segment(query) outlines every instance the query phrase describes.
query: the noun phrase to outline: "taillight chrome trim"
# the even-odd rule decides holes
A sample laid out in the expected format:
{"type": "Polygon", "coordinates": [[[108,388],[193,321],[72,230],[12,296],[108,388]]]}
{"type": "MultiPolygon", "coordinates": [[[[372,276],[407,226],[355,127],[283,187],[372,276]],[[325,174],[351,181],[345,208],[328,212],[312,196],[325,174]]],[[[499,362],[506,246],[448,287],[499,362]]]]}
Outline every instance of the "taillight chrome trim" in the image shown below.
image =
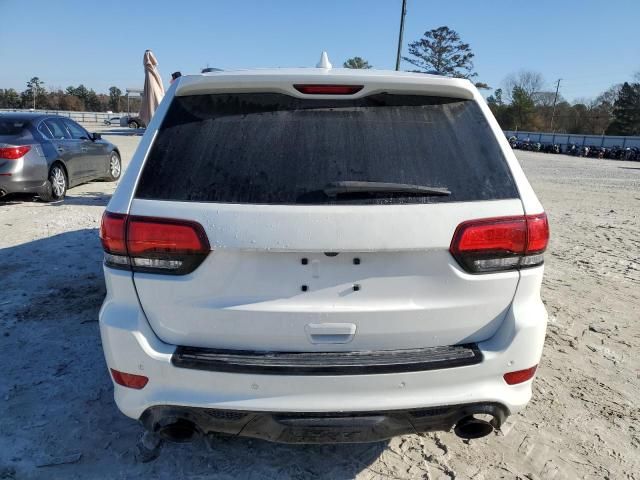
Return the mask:
{"type": "Polygon", "coordinates": [[[457,227],[452,238],[449,251],[456,261],[467,273],[476,274],[482,274],[536,267],[544,264],[544,255],[549,239],[549,229],[547,217],[545,213],[532,215],[496,217],[470,220],[460,223],[457,227]],[[483,240],[487,243],[483,248],[481,242],[477,248],[462,248],[461,244],[466,240],[468,244],[478,243],[478,239],[465,239],[467,232],[472,232],[469,236],[473,235],[473,229],[486,229],[490,231],[493,227],[494,234],[502,228],[507,235],[491,235],[483,240]]]}
{"type": "MultiPolygon", "coordinates": [[[[211,249],[206,233],[202,225],[195,221],[166,218],[118,214],[106,211],[103,215],[100,231],[100,236],[104,251],[104,264],[111,268],[143,273],[150,273],[170,275],[185,275],[193,272],[204,260],[208,255],[211,249]],[[191,245],[187,248],[170,248],[171,242],[167,244],[167,240],[177,240],[169,238],[157,239],[157,248],[152,248],[148,250],[140,250],[140,245],[133,247],[131,236],[141,234],[131,229],[149,224],[157,229],[164,227],[179,227],[193,235],[191,239],[191,245]]],[[[144,233],[141,239],[137,239],[138,243],[144,244],[145,242],[153,247],[153,239],[144,238],[144,233]]]]}

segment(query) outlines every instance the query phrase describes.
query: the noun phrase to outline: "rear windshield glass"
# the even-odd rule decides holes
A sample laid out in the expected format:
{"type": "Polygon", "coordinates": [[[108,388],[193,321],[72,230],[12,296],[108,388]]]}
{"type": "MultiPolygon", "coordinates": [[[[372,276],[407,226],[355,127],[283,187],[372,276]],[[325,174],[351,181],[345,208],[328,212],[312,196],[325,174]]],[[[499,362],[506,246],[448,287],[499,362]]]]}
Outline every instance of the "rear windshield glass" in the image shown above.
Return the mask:
{"type": "Polygon", "coordinates": [[[474,101],[428,96],[379,94],[358,99],[342,100],[300,99],[278,93],[249,93],[245,94],[217,94],[176,97],[170,107],[145,164],[136,193],[136,198],[184,201],[266,204],[353,204],[424,203],[518,198],[517,191],[502,152],[478,105],[474,101]],[[413,192],[381,191],[327,194],[327,187],[337,182],[377,182],[415,185],[449,190],[450,195],[435,195],[413,192]]]}
{"type": "Polygon", "coordinates": [[[29,122],[21,120],[4,119],[0,118],[0,135],[7,136],[20,135],[27,126],[29,122]]]}

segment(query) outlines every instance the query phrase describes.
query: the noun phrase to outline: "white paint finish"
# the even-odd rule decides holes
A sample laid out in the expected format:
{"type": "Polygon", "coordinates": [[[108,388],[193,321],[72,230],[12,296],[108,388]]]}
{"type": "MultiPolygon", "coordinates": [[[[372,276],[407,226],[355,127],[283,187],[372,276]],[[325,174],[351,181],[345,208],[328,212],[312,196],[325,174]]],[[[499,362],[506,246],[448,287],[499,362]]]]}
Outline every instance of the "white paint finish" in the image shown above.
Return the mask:
{"type": "Polygon", "coordinates": [[[425,205],[343,206],[291,206],[214,204],[136,200],[132,204],[131,214],[194,220],[203,225],[214,251],[196,271],[183,277],[136,273],[134,277],[140,300],[153,329],[163,341],[174,344],[219,348],[269,350],[318,350],[308,338],[304,328],[308,323],[325,322],[351,323],[357,326],[357,332],[349,344],[323,345],[324,350],[414,348],[483,340],[490,337],[499,325],[515,292],[519,276],[518,271],[486,275],[470,275],[462,272],[448,251],[456,227],[465,220],[498,216],[522,215],[522,206],[519,200],[450,203],[425,205]],[[339,252],[338,256],[328,257],[323,252],[339,252]],[[362,261],[358,266],[352,262],[356,257],[362,261]],[[302,284],[308,286],[308,292],[301,291],[302,284]],[[352,290],[355,283],[361,287],[359,291],[352,290]],[[300,262],[307,257],[307,266],[300,262]]]}
{"type": "Polygon", "coordinates": [[[333,67],[329,60],[328,55],[326,51],[323,51],[321,55],[321,56],[320,60],[316,66],[316,68],[330,69],[333,67]]]}
{"type": "Polygon", "coordinates": [[[391,251],[437,249],[448,248],[457,225],[466,220],[499,216],[519,215],[523,213],[521,200],[505,200],[474,202],[462,202],[408,205],[290,205],[258,205],[161,201],[134,199],[130,211],[133,215],[153,216],[197,221],[203,226],[214,249],[230,249],[282,251],[378,251],[391,251]]]}
{"type": "Polygon", "coordinates": [[[116,402],[124,413],[136,419],[149,405],[169,404],[268,411],[331,411],[415,408],[478,401],[498,401],[514,412],[524,406],[531,396],[531,382],[508,387],[501,377],[505,372],[538,364],[544,341],[546,312],[539,296],[543,268],[476,276],[463,273],[447,251],[455,226],[463,220],[496,216],[539,213],[543,210],[498,125],[479,93],[469,81],[412,73],[334,69],[279,69],[227,72],[181,77],[168,92],[107,209],[116,212],[191,219],[202,223],[215,250],[195,272],[182,278],[136,273],[136,284],[146,311],[140,310],[129,274],[106,269],[108,294],[99,319],[107,363],[114,369],[150,376],[149,386],[139,391],[116,386],[116,402]],[[131,201],[148,150],[173,96],[221,92],[273,91],[306,98],[292,86],[296,83],[337,83],[365,85],[355,98],[381,92],[453,96],[478,101],[501,146],[520,192],[521,200],[398,206],[280,206],[131,201]],[[426,372],[338,377],[323,376],[295,377],[227,374],[176,369],[169,362],[174,343],[232,348],[326,351],[397,348],[450,344],[477,340],[486,360],[479,365],[426,372]],[[350,324],[356,330],[348,344],[314,344],[309,337],[309,325],[350,324]],[[340,251],[337,257],[324,257],[323,251],[340,251]],[[357,266],[350,260],[357,255],[363,262],[357,266]],[[305,267],[299,261],[303,255],[310,260],[305,267]],[[307,293],[299,289],[304,283],[310,287],[307,293]],[[362,287],[357,293],[352,290],[356,282],[362,287]]]}
{"type": "MultiPolygon", "coordinates": [[[[520,368],[527,368],[539,363],[544,340],[546,317],[542,303],[535,295],[516,295],[512,308],[491,340],[478,344],[485,358],[481,364],[459,368],[397,374],[340,376],[284,376],[219,373],[173,368],[165,349],[172,348],[157,339],[150,330],[141,311],[131,310],[126,313],[110,308],[103,308],[100,319],[103,346],[109,367],[127,372],[145,374],[151,379],[142,391],[115,386],[116,403],[123,413],[136,419],[150,406],[171,404],[214,408],[259,411],[310,412],[362,411],[417,408],[471,402],[493,401],[503,403],[513,414],[524,407],[531,395],[531,382],[509,387],[501,377],[505,372],[520,368]],[[151,346],[159,346],[156,352],[151,346]]],[[[542,269],[529,270],[526,276],[535,282],[542,269]]]]}
{"type": "MultiPolygon", "coordinates": [[[[207,347],[266,350],[318,350],[308,340],[304,327],[311,322],[353,323],[358,331],[347,348],[358,350],[415,348],[488,339],[498,327],[515,292],[519,276],[517,271],[480,276],[466,274],[459,269],[446,250],[427,252],[358,253],[363,262],[359,266],[352,265],[352,256],[346,253],[330,258],[322,254],[222,251],[212,253],[201,267],[191,275],[175,278],[150,274],[135,274],[137,290],[152,328],[162,340],[169,343],[207,347]],[[320,274],[318,279],[299,260],[303,255],[319,259],[320,274]],[[360,285],[360,291],[352,291],[354,282],[360,285]],[[300,285],[308,285],[309,290],[302,293],[300,285]]],[[[326,350],[345,350],[347,347],[333,346],[326,350]]]]}
{"type": "Polygon", "coordinates": [[[175,94],[179,96],[226,92],[273,92],[282,93],[299,98],[335,98],[344,96],[328,95],[307,95],[296,90],[292,85],[299,84],[343,84],[364,85],[363,89],[348,98],[358,98],[382,92],[409,94],[436,95],[467,99],[473,99],[475,88],[469,81],[438,76],[405,72],[374,70],[302,68],[298,69],[273,69],[217,72],[210,74],[182,76],[175,94]]]}

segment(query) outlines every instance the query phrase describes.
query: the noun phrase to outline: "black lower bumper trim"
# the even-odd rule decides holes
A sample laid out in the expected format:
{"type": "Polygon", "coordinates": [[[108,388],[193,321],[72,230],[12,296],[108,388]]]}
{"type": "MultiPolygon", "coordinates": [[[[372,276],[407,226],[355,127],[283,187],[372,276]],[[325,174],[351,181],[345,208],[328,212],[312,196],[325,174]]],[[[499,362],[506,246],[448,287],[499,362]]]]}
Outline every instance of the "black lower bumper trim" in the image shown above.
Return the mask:
{"type": "Polygon", "coordinates": [[[342,352],[262,352],[235,350],[227,350],[179,346],[172,356],[172,364],[177,367],[191,369],[223,372],[284,375],[345,375],[397,373],[449,368],[476,364],[482,362],[482,354],[475,343],[463,345],[443,346],[416,349],[342,352]]]}
{"type": "Polygon", "coordinates": [[[462,419],[471,415],[486,414],[493,416],[493,426],[498,429],[509,415],[508,409],[499,403],[473,403],[470,404],[443,406],[420,409],[364,412],[318,413],[285,413],[238,411],[176,406],[154,406],[146,410],[140,418],[141,423],[149,430],[162,435],[162,430],[178,421],[192,425],[197,434],[222,433],[257,438],[280,443],[352,443],[379,441],[399,435],[432,431],[449,431],[462,419]]]}

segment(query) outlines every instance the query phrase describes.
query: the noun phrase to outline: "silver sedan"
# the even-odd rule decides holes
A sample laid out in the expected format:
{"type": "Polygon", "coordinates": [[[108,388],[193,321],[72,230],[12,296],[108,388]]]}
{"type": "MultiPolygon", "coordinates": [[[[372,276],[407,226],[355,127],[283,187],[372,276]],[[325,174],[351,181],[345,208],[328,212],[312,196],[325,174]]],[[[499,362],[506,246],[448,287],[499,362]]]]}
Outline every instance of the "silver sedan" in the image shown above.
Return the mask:
{"type": "Polygon", "coordinates": [[[70,119],[60,116],[35,113],[9,113],[0,115],[0,198],[10,193],[32,193],[38,195],[43,201],[55,201],[63,199],[68,188],[97,179],[116,181],[120,176],[122,168],[120,154],[116,146],[101,138],[100,134],[87,132],[82,126],[70,119]]]}

